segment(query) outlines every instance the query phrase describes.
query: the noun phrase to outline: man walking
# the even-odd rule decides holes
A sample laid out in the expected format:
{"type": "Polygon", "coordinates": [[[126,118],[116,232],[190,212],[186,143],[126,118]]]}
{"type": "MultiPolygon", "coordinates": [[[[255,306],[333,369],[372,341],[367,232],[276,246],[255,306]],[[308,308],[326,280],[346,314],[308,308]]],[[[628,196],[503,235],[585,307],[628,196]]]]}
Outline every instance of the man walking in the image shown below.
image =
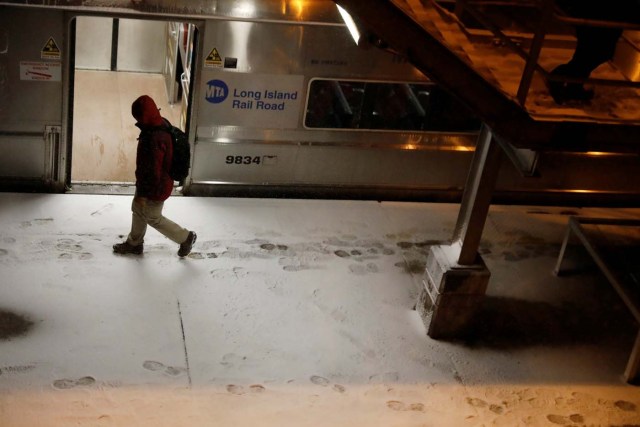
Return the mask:
{"type": "Polygon", "coordinates": [[[131,230],[126,241],[113,246],[113,252],[120,254],[142,254],[144,238],[148,224],[171,240],[179,244],[178,256],[185,257],[190,253],[197,237],[195,232],[186,229],[163,216],[162,211],[164,202],[170,195],[173,189],[173,180],[169,174],[173,151],[171,136],[166,128],[167,124],[161,115],[153,99],[145,94],[132,103],[132,115],[137,121],[136,126],[141,130],[138,140],[136,163],[136,191],[132,204],[132,219],[131,230]]]}

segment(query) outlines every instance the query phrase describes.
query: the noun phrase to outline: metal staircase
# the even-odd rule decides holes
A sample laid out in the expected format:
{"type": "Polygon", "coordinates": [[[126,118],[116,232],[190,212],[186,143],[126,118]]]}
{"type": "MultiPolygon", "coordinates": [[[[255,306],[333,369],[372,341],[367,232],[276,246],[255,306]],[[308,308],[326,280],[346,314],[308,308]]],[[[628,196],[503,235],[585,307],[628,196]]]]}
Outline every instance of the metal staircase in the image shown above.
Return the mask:
{"type": "Polygon", "coordinates": [[[562,15],[551,0],[516,0],[500,1],[372,0],[365,2],[353,0],[335,0],[339,5],[349,12],[364,30],[366,42],[393,50],[406,57],[420,70],[466,103],[487,125],[496,137],[515,147],[536,150],[584,151],[635,153],[640,152],[640,84],[624,73],[622,67],[607,63],[597,69],[585,83],[596,85],[596,96],[590,103],[556,104],[547,89],[548,82],[559,79],[549,75],[549,70],[570,58],[575,44],[571,29],[574,24],[624,27],[631,36],[623,38],[629,55],[635,48],[633,30],[640,29],[639,25],[581,20],[562,15]]]}

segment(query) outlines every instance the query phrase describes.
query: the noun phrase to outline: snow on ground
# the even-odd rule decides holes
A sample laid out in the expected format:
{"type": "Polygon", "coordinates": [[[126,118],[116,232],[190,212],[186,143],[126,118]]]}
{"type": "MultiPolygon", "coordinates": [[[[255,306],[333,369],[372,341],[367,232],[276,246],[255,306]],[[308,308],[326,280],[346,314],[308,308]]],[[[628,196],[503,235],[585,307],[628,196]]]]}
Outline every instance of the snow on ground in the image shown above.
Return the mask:
{"type": "Polygon", "coordinates": [[[431,340],[414,309],[429,245],[449,239],[455,223],[458,205],[356,201],[285,200],[172,197],[167,203],[164,214],[199,234],[193,253],[183,260],[176,257],[177,246],[150,228],[143,256],[115,256],[110,247],[128,232],[131,196],[18,194],[0,193],[0,426],[200,426],[287,426],[640,425],[640,389],[625,384],[622,375],[638,326],[578,248],[569,252],[570,262],[587,269],[581,274],[558,278],[551,274],[569,214],[637,217],[637,210],[492,207],[480,249],[492,274],[486,304],[478,319],[476,336],[457,343],[431,340]]]}

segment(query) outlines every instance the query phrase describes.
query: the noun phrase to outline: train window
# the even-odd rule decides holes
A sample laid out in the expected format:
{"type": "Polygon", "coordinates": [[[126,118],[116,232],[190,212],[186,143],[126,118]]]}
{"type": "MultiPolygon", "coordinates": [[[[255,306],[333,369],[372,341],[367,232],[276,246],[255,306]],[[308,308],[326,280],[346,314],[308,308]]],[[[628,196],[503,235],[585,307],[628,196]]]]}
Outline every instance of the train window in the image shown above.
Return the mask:
{"type": "Polygon", "coordinates": [[[333,129],[391,130],[472,132],[479,130],[481,122],[470,111],[437,85],[426,83],[392,83],[314,79],[310,84],[304,125],[308,128],[333,129]]]}

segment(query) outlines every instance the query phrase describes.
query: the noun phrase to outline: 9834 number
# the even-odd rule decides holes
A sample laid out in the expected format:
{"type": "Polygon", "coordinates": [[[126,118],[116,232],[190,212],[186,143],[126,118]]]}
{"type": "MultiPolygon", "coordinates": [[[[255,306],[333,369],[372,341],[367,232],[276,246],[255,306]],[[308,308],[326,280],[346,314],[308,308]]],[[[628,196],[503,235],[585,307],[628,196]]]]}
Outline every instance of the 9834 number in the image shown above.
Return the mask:
{"type": "Polygon", "coordinates": [[[228,155],[230,156],[226,156],[225,162],[226,164],[245,165],[250,165],[254,164],[257,165],[261,164],[261,156],[234,156],[228,155]]]}

